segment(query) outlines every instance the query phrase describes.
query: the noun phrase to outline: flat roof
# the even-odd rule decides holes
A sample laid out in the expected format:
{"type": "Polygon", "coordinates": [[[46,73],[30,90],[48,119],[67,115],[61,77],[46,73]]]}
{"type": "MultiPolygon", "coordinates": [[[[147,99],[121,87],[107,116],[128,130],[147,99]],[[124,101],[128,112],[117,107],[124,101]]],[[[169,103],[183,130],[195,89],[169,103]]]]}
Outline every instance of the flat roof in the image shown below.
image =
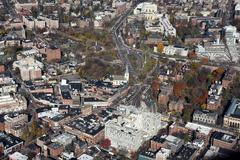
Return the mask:
{"type": "Polygon", "coordinates": [[[143,152],[138,156],[142,156],[150,158],[155,158],[156,156],[156,152],[149,150],[143,152]]]}
{"type": "Polygon", "coordinates": [[[58,143],[54,142],[52,143],[51,143],[47,146],[54,149],[58,149],[58,148],[62,147],[62,145],[58,143]]]}
{"type": "Polygon", "coordinates": [[[5,149],[9,148],[16,145],[24,142],[23,140],[19,138],[14,136],[15,135],[4,133],[5,132],[0,132],[0,143],[2,143],[5,149]]]}
{"type": "Polygon", "coordinates": [[[220,132],[216,132],[213,134],[213,138],[219,140],[226,142],[231,143],[237,140],[237,137],[233,135],[227,134],[220,132]]]}
{"type": "Polygon", "coordinates": [[[211,129],[213,128],[209,127],[195,123],[189,122],[185,125],[186,128],[197,131],[201,133],[203,133],[207,135],[213,130],[211,129]]]}
{"type": "Polygon", "coordinates": [[[67,123],[65,124],[68,126],[76,129],[82,132],[89,134],[93,136],[100,132],[100,131],[104,129],[104,125],[101,124],[96,121],[97,118],[96,115],[92,115],[94,114],[84,117],[80,117],[74,120],[67,123]]]}
{"type": "Polygon", "coordinates": [[[194,154],[197,149],[189,146],[183,146],[180,151],[181,152],[179,152],[171,159],[174,160],[186,160],[190,159],[193,154],[194,154]]]}
{"type": "Polygon", "coordinates": [[[65,92],[61,92],[63,99],[72,99],[71,95],[69,91],[65,92]]]}

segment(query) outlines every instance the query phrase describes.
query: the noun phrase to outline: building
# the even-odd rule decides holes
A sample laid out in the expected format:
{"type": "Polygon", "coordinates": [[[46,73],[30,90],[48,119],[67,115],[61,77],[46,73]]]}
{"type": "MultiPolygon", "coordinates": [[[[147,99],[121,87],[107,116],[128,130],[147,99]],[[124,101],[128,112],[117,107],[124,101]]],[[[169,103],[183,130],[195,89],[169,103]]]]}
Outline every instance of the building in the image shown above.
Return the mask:
{"type": "Polygon", "coordinates": [[[0,78],[0,93],[3,94],[13,92],[11,93],[16,93],[18,85],[16,84],[14,80],[10,77],[7,77],[9,76],[3,74],[3,77],[0,78]]]}
{"type": "Polygon", "coordinates": [[[152,14],[157,13],[157,5],[153,3],[147,2],[142,3],[138,4],[136,8],[134,10],[134,12],[133,10],[134,15],[141,14],[152,14]]]}
{"type": "Polygon", "coordinates": [[[56,142],[64,146],[64,147],[70,144],[75,140],[76,140],[76,136],[74,135],[68,134],[70,133],[63,133],[55,137],[50,141],[55,142],[56,142]]]}
{"type": "Polygon", "coordinates": [[[213,84],[212,84],[208,92],[207,108],[209,110],[214,111],[218,110],[221,106],[221,97],[223,86],[222,87],[221,82],[217,81],[213,84]]]}
{"type": "Polygon", "coordinates": [[[150,149],[153,150],[159,150],[161,148],[166,147],[166,142],[165,144],[166,140],[165,137],[159,136],[161,135],[157,135],[153,137],[152,137],[150,141],[150,149]]]}
{"type": "Polygon", "coordinates": [[[167,55],[178,55],[186,57],[188,55],[189,51],[187,48],[181,46],[173,45],[167,45],[169,46],[165,46],[163,50],[163,53],[167,55]]]}
{"type": "Polygon", "coordinates": [[[93,160],[95,158],[91,156],[86,154],[82,154],[81,156],[76,159],[79,160],[93,160]]]}
{"type": "Polygon", "coordinates": [[[114,0],[112,4],[112,8],[115,9],[116,14],[119,15],[123,14],[129,7],[130,4],[129,3],[125,1],[126,2],[119,0],[121,1],[117,0],[114,0]]]}
{"type": "Polygon", "coordinates": [[[206,147],[209,143],[210,137],[212,133],[213,129],[210,127],[205,126],[200,124],[189,122],[185,125],[185,128],[189,129],[190,132],[196,136],[196,138],[203,140],[206,147]]]}
{"type": "Polygon", "coordinates": [[[170,149],[162,148],[157,152],[156,156],[156,160],[166,160],[170,157],[171,153],[171,150],[170,149]]]}
{"type": "Polygon", "coordinates": [[[218,117],[218,114],[213,112],[210,112],[206,110],[202,111],[196,110],[193,115],[193,122],[199,122],[205,124],[216,125],[218,117]]]}
{"type": "Polygon", "coordinates": [[[199,150],[190,144],[188,145],[186,145],[182,147],[180,151],[171,158],[171,160],[194,160],[196,158],[198,151],[199,150]]]}
{"type": "Polygon", "coordinates": [[[14,152],[13,154],[9,155],[9,160],[28,160],[28,157],[24,155],[19,152],[14,152]]]}
{"type": "Polygon", "coordinates": [[[4,116],[4,120],[5,132],[13,135],[17,137],[20,137],[24,131],[24,130],[26,127],[26,125],[28,121],[28,115],[24,114],[9,114],[4,116]]]}
{"type": "Polygon", "coordinates": [[[24,143],[24,141],[17,137],[13,136],[13,135],[2,132],[0,132],[0,155],[3,154],[4,156],[8,156],[7,155],[16,151],[19,151],[22,147],[24,143]]]}
{"type": "Polygon", "coordinates": [[[121,75],[113,75],[106,79],[104,80],[107,82],[111,82],[113,86],[120,86],[128,83],[129,79],[129,73],[128,66],[126,66],[126,68],[125,72],[123,76],[121,75]]]}
{"type": "Polygon", "coordinates": [[[212,146],[218,147],[230,150],[235,150],[238,144],[238,142],[237,144],[238,140],[236,136],[227,134],[220,132],[214,132],[212,138],[211,137],[211,142],[212,146]]]}
{"type": "Polygon", "coordinates": [[[32,57],[27,57],[25,58],[24,58],[20,60],[16,61],[13,63],[13,67],[14,69],[19,68],[20,72],[20,73],[22,80],[27,81],[29,80],[40,79],[42,76],[43,63],[40,62],[36,60],[32,57]]]}
{"type": "Polygon", "coordinates": [[[100,123],[96,121],[96,116],[94,115],[90,115],[85,117],[80,117],[71,121],[66,123],[63,127],[65,131],[73,135],[75,135],[80,139],[86,141],[91,144],[95,144],[98,143],[104,139],[104,126],[100,123]]]}
{"type": "Polygon", "coordinates": [[[42,29],[46,28],[53,29],[58,29],[59,27],[59,20],[56,16],[50,15],[46,16],[40,16],[36,18],[35,18],[31,16],[22,16],[23,21],[24,25],[28,28],[26,29],[31,29],[31,30],[35,28],[38,29],[42,29]]]}
{"type": "Polygon", "coordinates": [[[213,159],[217,157],[219,149],[219,147],[211,146],[207,151],[204,156],[203,159],[213,159]]]}
{"type": "Polygon", "coordinates": [[[176,101],[174,100],[170,101],[170,104],[169,102],[168,107],[169,111],[177,112],[182,113],[182,111],[184,108],[184,100],[180,100],[180,99],[176,101]]]}
{"type": "Polygon", "coordinates": [[[184,124],[179,124],[174,122],[174,123],[169,126],[169,133],[170,135],[174,135],[185,134],[189,132],[189,131],[187,128],[186,129],[184,124]]]}
{"type": "Polygon", "coordinates": [[[234,18],[236,19],[240,19],[240,3],[239,2],[235,5],[234,18]]]}
{"type": "Polygon", "coordinates": [[[237,73],[235,70],[231,69],[230,69],[226,71],[224,76],[222,80],[222,84],[223,88],[227,89],[232,83],[236,76],[236,72],[237,73]]]}
{"type": "Polygon", "coordinates": [[[42,57],[45,57],[48,63],[49,62],[59,62],[61,59],[61,50],[60,48],[52,47],[48,47],[50,48],[45,48],[40,51],[44,56],[42,57]]]}
{"type": "Polygon", "coordinates": [[[235,128],[233,129],[239,130],[240,128],[240,99],[236,98],[233,98],[231,103],[227,111],[224,116],[224,120],[223,125],[226,127],[235,128]]]}
{"type": "Polygon", "coordinates": [[[17,112],[19,111],[26,110],[27,108],[27,103],[26,99],[22,96],[17,94],[13,95],[7,94],[1,94],[0,97],[0,114],[3,113],[17,112]]]}
{"type": "Polygon", "coordinates": [[[0,73],[5,72],[5,66],[2,64],[0,64],[0,73]]]}
{"type": "Polygon", "coordinates": [[[148,151],[145,151],[139,154],[138,159],[139,160],[155,160],[156,158],[156,151],[146,150],[148,151]]]}
{"type": "Polygon", "coordinates": [[[67,114],[62,114],[58,113],[60,114],[55,115],[52,117],[46,117],[42,118],[43,123],[47,125],[54,130],[62,129],[61,128],[61,127],[64,123],[70,119],[70,116],[67,114]]]}
{"type": "Polygon", "coordinates": [[[167,105],[169,101],[169,97],[173,92],[173,85],[169,83],[162,83],[162,85],[160,87],[160,92],[158,96],[158,103],[162,105],[166,105],[165,106],[167,105]]]}
{"type": "Polygon", "coordinates": [[[27,17],[24,16],[22,17],[24,25],[29,29],[33,29],[35,26],[34,18],[31,16],[29,16],[27,17]]]}
{"type": "Polygon", "coordinates": [[[161,116],[159,113],[143,112],[138,111],[134,113],[130,111],[127,111],[130,109],[126,108],[124,109],[127,109],[123,112],[128,113],[108,121],[105,125],[105,138],[108,138],[111,142],[111,146],[117,149],[124,149],[130,152],[131,151],[137,151],[140,146],[147,140],[149,140],[152,136],[156,135],[158,131],[162,128],[166,127],[167,124],[165,122],[161,122],[161,116]]]}
{"type": "Polygon", "coordinates": [[[48,156],[52,157],[56,157],[56,158],[61,155],[64,150],[63,146],[60,144],[56,142],[52,142],[54,143],[51,143],[47,145],[46,145],[44,152],[44,156],[48,157],[48,156]]]}
{"type": "Polygon", "coordinates": [[[38,4],[38,1],[26,1],[16,0],[15,6],[15,10],[16,8],[17,12],[20,12],[22,10],[29,10],[30,12],[31,8],[37,8],[38,4]]]}
{"type": "Polygon", "coordinates": [[[171,153],[175,154],[175,153],[179,151],[182,146],[184,145],[184,141],[181,139],[171,135],[162,135],[164,136],[156,135],[158,136],[154,136],[151,140],[150,143],[152,151],[153,150],[157,151],[162,148],[163,148],[171,150],[171,153]]]}
{"type": "Polygon", "coordinates": [[[159,14],[158,11],[157,5],[153,3],[149,2],[145,2],[137,5],[138,6],[134,9],[133,13],[135,16],[144,18],[146,20],[145,25],[145,27],[146,31],[150,32],[154,32],[154,33],[158,32],[162,33],[166,36],[176,36],[176,30],[172,25],[170,22],[167,14],[159,14]]]}

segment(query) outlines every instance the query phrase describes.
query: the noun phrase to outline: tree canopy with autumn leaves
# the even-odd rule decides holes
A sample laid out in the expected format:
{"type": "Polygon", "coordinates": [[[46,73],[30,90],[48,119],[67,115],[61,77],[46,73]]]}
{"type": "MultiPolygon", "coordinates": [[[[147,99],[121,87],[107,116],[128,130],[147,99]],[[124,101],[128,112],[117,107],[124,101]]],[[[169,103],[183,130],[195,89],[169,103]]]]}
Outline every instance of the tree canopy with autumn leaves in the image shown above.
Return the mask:
{"type": "Polygon", "coordinates": [[[185,99],[187,103],[189,103],[195,106],[201,106],[206,103],[208,96],[208,87],[213,83],[221,78],[225,71],[224,68],[218,68],[212,72],[211,71],[210,69],[203,67],[202,68],[200,63],[191,63],[190,69],[184,76],[183,80],[174,83],[173,94],[177,97],[183,99],[185,99]]]}
{"type": "Polygon", "coordinates": [[[159,42],[157,46],[157,50],[159,53],[163,53],[164,48],[164,44],[161,42],[159,42]]]}

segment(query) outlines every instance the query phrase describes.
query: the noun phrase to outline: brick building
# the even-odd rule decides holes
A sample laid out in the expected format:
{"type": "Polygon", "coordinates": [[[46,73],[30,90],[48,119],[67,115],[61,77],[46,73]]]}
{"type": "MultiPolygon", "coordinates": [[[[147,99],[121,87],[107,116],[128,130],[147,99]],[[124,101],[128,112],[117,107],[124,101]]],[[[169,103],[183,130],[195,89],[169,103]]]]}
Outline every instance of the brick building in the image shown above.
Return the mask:
{"type": "Polygon", "coordinates": [[[98,143],[104,139],[104,126],[98,122],[96,120],[97,117],[94,115],[90,115],[86,117],[80,117],[69,122],[64,125],[63,126],[64,130],[69,133],[75,135],[80,139],[86,141],[91,144],[95,144],[98,143]]]}
{"type": "Polygon", "coordinates": [[[238,145],[237,141],[237,137],[232,135],[227,134],[220,132],[214,132],[214,133],[211,139],[211,144],[214,146],[230,150],[234,150],[237,146],[238,145]]]}

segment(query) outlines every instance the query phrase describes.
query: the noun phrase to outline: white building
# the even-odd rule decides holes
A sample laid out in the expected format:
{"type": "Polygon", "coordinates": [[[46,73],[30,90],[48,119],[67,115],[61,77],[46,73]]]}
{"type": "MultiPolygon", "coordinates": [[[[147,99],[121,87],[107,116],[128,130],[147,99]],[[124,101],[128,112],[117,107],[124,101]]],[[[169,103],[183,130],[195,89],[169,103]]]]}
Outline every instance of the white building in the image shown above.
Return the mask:
{"type": "Polygon", "coordinates": [[[23,81],[37,79],[42,77],[42,73],[43,63],[40,62],[36,60],[32,57],[26,57],[26,58],[16,61],[13,63],[13,67],[14,69],[19,68],[21,77],[23,81]]]}
{"type": "Polygon", "coordinates": [[[152,113],[147,111],[143,111],[135,110],[137,112],[119,116],[117,119],[115,119],[108,121],[105,125],[105,138],[108,138],[111,142],[111,146],[117,149],[124,149],[130,152],[131,151],[136,151],[145,141],[150,139],[152,136],[156,135],[160,128],[166,127],[167,123],[161,122],[161,114],[157,113],[152,113]]]}
{"type": "Polygon", "coordinates": [[[164,46],[164,48],[163,53],[167,55],[174,55],[187,56],[188,54],[188,49],[187,49],[183,47],[171,45],[167,46],[164,46]]]}
{"type": "Polygon", "coordinates": [[[236,40],[239,40],[240,38],[240,34],[238,31],[237,33],[237,28],[235,26],[229,25],[230,26],[225,26],[224,28],[226,43],[231,46],[235,45],[236,44],[236,40]]]}
{"type": "Polygon", "coordinates": [[[113,75],[109,78],[105,79],[106,82],[110,82],[114,85],[112,86],[120,86],[128,83],[129,81],[129,73],[128,66],[126,66],[126,68],[125,72],[123,76],[121,75],[113,75]]]}
{"type": "Polygon", "coordinates": [[[82,154],[81,156],[76,159],[79,160],[92,160],[95,159],[91,156],[86,154],[82,154]]]}
{"type": "Polygon", "coordinates": [[[14,153],[9,155],[9,159],[12,160],[28,160],[28,157],[24,155],[19,152],[14,152],[14,153]]]}
{"type": "Polygon", "coordinates": [[[168,158],[168,156],[169,158],[171,154],[171,150],[170,149],[162,148],[157,152],[156,156],[156,160],[167,160],[168,158]]]}
{"type": "Polygon", "coordinates": [[[212,131],[213,129],[210,127],[203,125],[195,123],[189,122],[185,125],[185,128],[187,128],[191,130],[197,131],[197,132],[202,134],[209,135],[212,131]]]}
{"type": "Polygon", "coordinates": [[[220,36],[217,37],[215,41],[216,42],[208,43],[203,46],[198,45],[197,49],[196,49],[198,54],[204,57],[208,57],[210,60],[217,61],[229,61],[238,62],[240,54],[238,48],[239,50],[239,43],[236,42],[240,40],[240,33],[238,32],[237,31],[237,27],[229,25],[231,26],[225,26],[223,29],[224,33],[224,37],[226,41],[226,43],[225,43],[222,41],[220,41],[220,36]]]}
{"type": "Polygon", "coordinates": [[[159,18],[160,25],[162,25],[164,29],[164,32],[166,36],[176,36],[176,30],[172,25],[169,20],[168,15],[164,14],[166,15],[161,15],[159,18]]]}
{"type": "Polygon", "coordinates": [[[139,4],[138,4],[136,8],[135,8],[133,12],[135,14],[133,15],[142,14],[150,14],[157,13],[157,5],[153,3],[148,2],[144,2],[139,4]]]}
{"type": "Polygon", "coordinates": [[[23,22],[25,26],[29,29],[37,28],[42,29],[47,28],[45,27],[52,29],[58,29],[59,27],[59,19],[56,17],[52,15],[53,16],[40,16],[36,18],[35,18],[31,16],[22,16],[23,22]]]}
{"type": "Polygon", "coordinates": [[[108,22],[113,19],[116,15],[116,12],[112,10],[105,10],[107,11],[95,12],[94,15],[94,23],[93,21],[94,25],[94,28],[102,28],[104,23],[107,22],[108,22]]]}
{"type": "Polygon", "coordinates": [[[142,17],[142,18],[146,20],[145,27],[148,32],[157,32],[165,34],[167,36],[176,36],[176,30],[172,25],[169,20],[169,18],[167,14],[159,14],[158,12],[157,5],[153,3],[145,2],[144,3],[140,3],[134,10],[134,15],[142,17]]]}
{"type": "Polygon", "coordinates": [[[16,93],[17,89],[17,85],[13,79],[9,77],[5,77],[4,75],[4,77],[0,77],[0,93],[9,93],[11,92],[16,93]]]}
{"type": "Polygon", "coordinates": [[[61,134],[55,137],[50,141],[55,142],[56,142],[64,146],[66,146],[72,143],[74,139],[75,141],[76,137],[77,136],[68,133],[65,133],[61,134]]]}
{"type": "Polygon", "coordinates": [[[3,113],[7,113],[20,111],[28,109],[27,108],[27,102],[25,98],[23,96],[17,95],[3,94],[5,95],[0,95],[0,114],[3,113]]]}

